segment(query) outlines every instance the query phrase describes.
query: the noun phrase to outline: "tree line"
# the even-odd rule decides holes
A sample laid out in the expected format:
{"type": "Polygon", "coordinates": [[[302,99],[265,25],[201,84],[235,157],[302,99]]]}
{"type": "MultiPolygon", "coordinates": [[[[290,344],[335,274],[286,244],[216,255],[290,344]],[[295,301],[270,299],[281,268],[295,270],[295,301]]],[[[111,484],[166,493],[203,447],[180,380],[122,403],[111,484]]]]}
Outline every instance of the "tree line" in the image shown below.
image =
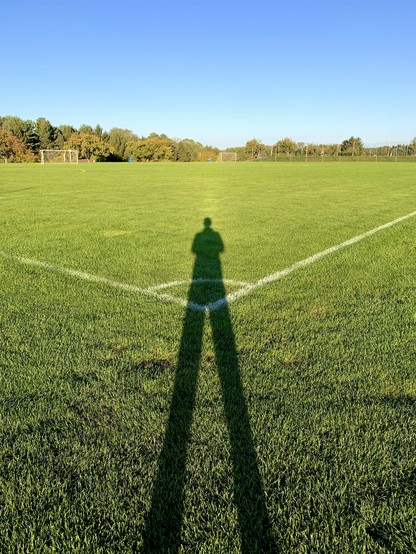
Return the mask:
{"type": "Polygon", "coordinates": [[[143,162],[156,161],[206,161],[210,159],[216,159],[220,150],[214,147],[206,146],[192,139],[173,139],[164,134],[151,133],[148,137],[140,137],[129,129],[113,128],[107,132],[99,125],[93,126],[84,124],[78,128],[68,125],[53,126],[46,118],[39,118],[35,121],[22,119],[16,116],[2,116],[0,120],[0,158],[5,162],[34,162],[39,160],[41,150],[74,149],[78,151],[79,157],[91,161],[126,161],[130,159],[143,162]]]}
{"type": "Polygon", "coordinates": [[[320,144],[297,142],[288,137],[282,138],[274,144],[269,146],[254,138],[246,143],[245,147],[238,147],[232,150],[237,151],[239,160],[255,160],[261,158],[283,158],[300,157],[304,158],[311,157],[333,157],[342,156],[346,157],[379,156],[383,157],[396,156],[416,156],[416,137],[408,144],[388,145],[373,147],[364,146],[362,139],[358,137],[351,136],[340,143],[324,144],[320,144]]]}
{"type": "MultiPolygon", "coordinates": [[[[35,120],[24,120],[16,116],[2,116],[0,120],[0,159],[4,162],[34,162],[39,161],[41,150],[73,149],[78,151],[79,157],[91,161],[123,161],[132,160],[142,162],[165,161],[176,161],[187,162],[216,160],[221,149],[211,146],[206,146],[192,139],[175,139],[163,134],[152,133],[146,137],[140,137],[129,129],[113,128],[107,132],[98,124],[94,127],[84,124],[77,128],[66,124],[55,127],[45,118],[41,117],[35,120]]],[[[286,137],[271,145],[265,145],[260,140],[253,138],[244,145],[226,149],[237,153],[238,161],[252,160],[266,157],[317,156],[352,156],[371,155],[371,149],[366,148],[360,137],[351,137],[340,144],[306,144],[286,137]]],[[[379,148],[379,155],[391,155],[392,148],[400,151],[400,155],[416,155],[416,137],[407,145],[387,146],[379,148]]]]}

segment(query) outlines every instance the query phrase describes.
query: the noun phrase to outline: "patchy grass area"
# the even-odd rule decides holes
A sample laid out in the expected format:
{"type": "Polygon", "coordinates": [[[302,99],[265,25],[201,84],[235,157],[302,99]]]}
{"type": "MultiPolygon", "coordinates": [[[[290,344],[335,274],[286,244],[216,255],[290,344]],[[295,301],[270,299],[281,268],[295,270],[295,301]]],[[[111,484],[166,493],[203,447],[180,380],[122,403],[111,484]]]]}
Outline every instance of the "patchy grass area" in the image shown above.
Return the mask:
{"type": "MultiPolygon", "coordinates": [[[[412,164],[93,164],[86,166],[0,166],[0,354],[0,543],[4,552],[274,552],[416,552],[416,375],[415,217],[322,259],[211,314],[188,311],[178,305],[22,263],[12,256],[21,256],[144,288],[201,276],[204,267],[190,249],[207,216],[221,237],[225,250],[211,259],[211,277],[250,283],[329,247],[416,210],[416,177],[412,164]]],[[[164,292],[199,301],[224,292],[217,281],[216,286],[179,284],[164,292]]]]}

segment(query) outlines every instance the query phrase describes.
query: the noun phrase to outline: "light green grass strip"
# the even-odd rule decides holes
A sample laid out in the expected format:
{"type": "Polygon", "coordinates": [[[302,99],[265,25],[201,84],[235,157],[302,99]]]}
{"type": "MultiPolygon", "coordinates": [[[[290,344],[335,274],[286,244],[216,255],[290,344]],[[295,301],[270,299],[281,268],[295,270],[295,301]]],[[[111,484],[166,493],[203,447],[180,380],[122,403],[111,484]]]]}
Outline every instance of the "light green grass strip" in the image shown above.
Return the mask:
{"type": "MultiPolygon", "coordinates": [[[[0,251],[0,255],[26,265],[38,267],[50,271],[67,275],[90,282],[101,284],[117,289],[152,297],[165,302],[172,302],[196,311],[215,311],[256,289],[279,280],[293,272],[299,269],[312,264],[322,258],[349,246],[357,243],[374,234],[398,224],[406,220],[416,216],[416,210],[406,215],[370,230],[297,262],[286,268],[264,277],[253,283],[246,283],[230,280],[223,281],[243,285],[241,288],[214,302],[204,305],[186,301],[186,299],[157,292],[168,287],[187,282],[185,281],[177,281],[170,283],[165,283],[147,288],[141,288],[134,285],[122,283],[81,271],[58,266],[50,263],[14,255],[0,251]]],[[[208,278],[195,281],[207,282],[208,278]]]]}

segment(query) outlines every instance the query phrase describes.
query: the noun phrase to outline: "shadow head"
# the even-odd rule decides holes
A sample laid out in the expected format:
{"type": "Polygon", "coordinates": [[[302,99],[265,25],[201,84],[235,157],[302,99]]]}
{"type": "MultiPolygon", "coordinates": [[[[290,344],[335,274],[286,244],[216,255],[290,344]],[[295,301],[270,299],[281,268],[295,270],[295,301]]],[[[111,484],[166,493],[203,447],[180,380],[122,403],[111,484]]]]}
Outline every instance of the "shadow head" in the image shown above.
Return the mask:
{"type": "Polygon", "coordinates": [[[208,229],[211,227],[212,223],[212,222],[211,218],[207,217],[204,220],[204,226],[207,230],[208,229]]]}

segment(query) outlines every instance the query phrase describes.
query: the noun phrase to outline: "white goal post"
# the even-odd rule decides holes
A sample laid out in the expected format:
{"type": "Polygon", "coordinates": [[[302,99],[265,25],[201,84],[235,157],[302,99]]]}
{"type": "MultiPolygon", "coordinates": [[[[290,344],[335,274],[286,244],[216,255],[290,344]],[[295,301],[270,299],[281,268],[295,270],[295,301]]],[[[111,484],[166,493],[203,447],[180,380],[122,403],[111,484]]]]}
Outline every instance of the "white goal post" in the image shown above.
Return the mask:
{"type": "Polygon", "coordinates": [[[237,152],[230,152],[222,151],[224,152],[220,152],[218,156],[218,162],[236,162],[237,160],[237,152]]]}
{"type": "Polygon", "coordinates": [[[40,162],[43,164],[46,163],[78,163],[78,152],[75,150],[40,150],[41,158],[40,162]]]}

